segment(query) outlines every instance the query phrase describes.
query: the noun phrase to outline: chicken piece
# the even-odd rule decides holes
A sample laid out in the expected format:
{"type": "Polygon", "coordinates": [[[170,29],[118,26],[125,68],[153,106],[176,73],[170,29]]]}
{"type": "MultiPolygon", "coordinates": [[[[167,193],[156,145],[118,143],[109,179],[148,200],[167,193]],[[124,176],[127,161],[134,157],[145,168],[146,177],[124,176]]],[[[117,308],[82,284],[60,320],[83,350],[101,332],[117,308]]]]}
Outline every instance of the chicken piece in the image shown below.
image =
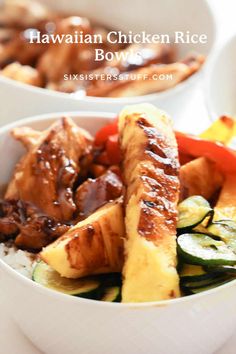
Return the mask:
{"type": "Polygon", "coordinates": [[[1,9],[0,17],[0,21],[1,25],[12,27],[13,26],[17,27],[24,28],[35,26],[38,22],[50,19],[52,15],[49,11],[44,5],[37,1],[31,0],[5,0],[5,4],[1,9]]]}
{"type": "MultiPolygon", "coordinates": [[[[77,65],[82,67],[88,63],[88,58],[83,56],[89,47],[89,44],[76,44],[78,43],[69,44],[64,42],[62,43],[58,43],[50,46],[48,50],[41,56],[38,63],[37,68],[46,80],[48,82],[57,82],[63,79],[65,73],[67,74],[74,73],[73,68],[75,61],[77,62],[77,65]]],[[[84,35],[91,33],[92,30],[89,22],[86,18],[76,17],[69,17],[64,19],[59,22],[58,27],[56,34],[71,34],[73,35],[75,31],[83,31],[84,35]]]]}
{"type": "Polygon", "coordinates": [[[54,219],[36,212],[34,210],[27,214],[27,219],[19,224],[18,225],[19,229],[19,233],[15,239],[15,245],[19,248],[29,250],[40,251],[44,247],[51,243],[67,232],[70,226],[59,222],[54,219]]]}
{"type": "Polygon", "coordinates": [[[0,44],[4,44],[8,43],[19,34],[19,31],[15,29],[11,28],[1,28],[0,26],[0,44]]]}
{"type": "Polygon", "coordinates": [[[121,149],[123,154],[123,177],[126,188],[126,213],[125,222],[127,238],[125,242],[125,264],[123,270],[122,302],[136,302],[155,301],[179,297],[179,280],[176,268],[177,259],[176,254],[176,239],[177,203],[179,196],[179,185],[178,174],[179,166],[177,145],[171,123],[165,113],[148,104],[142,104],[126,107],[119,116],[119,129],[121,149]]]}
{"type": "Polygon", "coordinates": [[[204,157],[200,157],[184,165],[180,169],[180,183],[181,187],[180,200],[186,199],[187,197],[195,195],[200,195],[209,201],[221,187],[224,181],[224,177],[217,167],[215,163],[204,157]]]}
{"type": "MultiPolygon", "coordinates": [[[[108,32],[103,28],[94,26],[90,28],[89,32],[94,35],[99,34],[102,38],[102,43],[82,43],[73,47],[73,45],[67,44],[68,56],[69,60],[65,59],[64,64],[68,70],[64,70],[63,74],[72,74],[85,73],[89,74],[92,70],[96,70],[104,64],[105,60],[99,61],[95,61],[95,49],[103,49],[105,54],[108,51],[114,52],[124,47],[124,45],[117,43],[112,44],[107,41],[107,36],[108,32]],[[73,53],[70,58],[69,52],[73,53]]],[[[72,93],[76,92],[76,97],[84,97],[86,93],[87,82],[71,79],[65,80],[63,75],[51,74],[51,68],[48,66],[48,72],[44,73],[47,79],[46,89],[67,93],[72,93]]],[[[44,59],[40,60],[39,67],[42,72],[45,72],[44,65],[47,71],[47,61],[54,60],[53,53],[53,49],[49,49],[47,53],[44,55],[44,59]]],[[[69,27],[65,33],[69,32],[71,26],[70,22],[74,22],[74,16],[65,20],[64,21],[65,25],[69,27]]],[[[58,53],[61,49],[61,43],[59,48],[58,46],[58,53]]]]}
{"type": "Polygon", "coordinates": [[[14,138],[22,143],[27,150],[29,150],[37,146],[37,145],[40,141],[42,137],[42,132],[38,131],[35,130],[29,127],[16,127],[12,132],[12,134],[14,138]]]}
{"type": "Polygon", "coordinates": [[[43,83],[39,73],[37,70],[31,67],[26,65],[22,65],[19,63],[15,62],[6,66],[0,73],[2,76],[27,84],[40,87],[43,83]]]}
{"type": "Polygon", "coordinates": [[[30,202],[47,215],[60,221],[66,221],[71,220],[76,209],[76,206],[73,199],[73,187],[80,171],[80,161],[90,154],[92,146],[92,137],[85,131],[81,129],[69,118],[63,118],[55,123],[47,130],[42,132],[39,138],[32,142],[31,148],[29,142],[32,137],[32,132],[31,130],[28,139],[25,135],[25,127],[22,131],[22,136],[20,136],[20,129],[13,131],[13,137],[15,133],[18,140],[22,140],[25,145],[29,144],[29,150],[17,165],[12,179],[7,189],[5,198],[25,201],[30,202]]]}
{"type": "Polygon", "coordinates": [[[107,204],[98,210],[86,219],[80,222],[71,229],[64,235],[50,245],[43,249],[40,255],[42,259],[62,276],[69,278],[77,278],[93,274],[119,272],[121,271],[123,263],[123,238],[125,233],[124,226],[124,222],[122,204],[122,199],[107,204]]]}
{"type": "Polygon", "coordinates": [[[122,193],[123,186],[120,178],[113,172],[108,170],[105,174],[95,179],[90,179],[86,180],[83,184],[79,186],[75,194],[75,205],[76,203],[78,213],[80,218],[86,218],[99,208],[108,202],[116,199],[120,197],[122,193]]]}
{"type": "Polygon", "coordinates": [[[34,66],[36,62],[40,55],[41,55],[45,52],[47,48],[47,44],[39,43],[29,43],[29,32],[34,30],[34,29],[22,31],[15,29],[5,29],[5,31],[0,29],[0,67],[3,68],[7,65],[13,62],[18,62],[23,65],[29,65],[34,66]]]}
{"type": "Polygon", "coordinates": [[[12,201],[0,200],[0,234],[1,238],[5,239],[11,237],[12,237],[17,234],[19,230],[16,221],[19,221],[19,217],[17,201],[12,201]]]}
{"type": "Polygon", "coordinates": [[[126,59],[114,59],[111,61],[106,63],[106,65],[100,69],[95,72],[105,74],[111,72],[114,67],[119,73],[131,71],[139,68],[146,67],[152,64],[165,64],[170,63],[174,61],[175,53],[175,49],[172,45],[166,44],[153,43],[149,44],[134,44],[130,45],[126,48],[120,51],[120,56],[126,59]]]}
{"type": "Polygon", "coordinates": [[[200,69],[201,66],[204,62],[204,57],[201,55],[197,55],[192,57],[181,62],[163,65],[153,65],[139,69],[134,70],[129,73],[124,73],[125,77],[123,80],[101,80],[91,81],[91,82],[87,89],[87,95],[92,96],[122,97],[138,96],[166,90],[175,86],[180,82],[186,79],[200,69]],[[164,75],[167,77],[163,80],[164,75]],[[134,80],[134,75],[137,79],[134,80]]]}
{"type": "Polygon", "coordinates": [[[33,43],[29,44],[29,31],[39,30],[43,33],[47,33],[47,25],[48,21],[53,22],[54,18],[43,5],[31,0],[8,0],[0,11],[0,27],[5,25],[5,29],[0,29],[0,66],[1,68],[13,62],[18,62],[23,65],[32,65],[34,66],[38,58],[47,48],[47,44],[37,43],[33,43]]]}
{"type": "Polygon", "coordinates": [[[28,65],[33,67],[40,56],[46,51],[47,45],[39,43],[35,43],[29,44],[28,40],[24,38],[22,32],[8,43],[0,46],[0,67],[3,68],[7,65],[13,62],[18,62],[22,65],[28,65]]]}
{"type": "Polygon", "coordinates": [[[9,238],[15,238],[15,245],[20,248],[31,250],[40,250],[66,232],[69,228],[69,226],[61,223],[43,214],[29,203],[18,200],[4,200],[0,202],[0,235],[2,240],[5,240],[9,238]]]}

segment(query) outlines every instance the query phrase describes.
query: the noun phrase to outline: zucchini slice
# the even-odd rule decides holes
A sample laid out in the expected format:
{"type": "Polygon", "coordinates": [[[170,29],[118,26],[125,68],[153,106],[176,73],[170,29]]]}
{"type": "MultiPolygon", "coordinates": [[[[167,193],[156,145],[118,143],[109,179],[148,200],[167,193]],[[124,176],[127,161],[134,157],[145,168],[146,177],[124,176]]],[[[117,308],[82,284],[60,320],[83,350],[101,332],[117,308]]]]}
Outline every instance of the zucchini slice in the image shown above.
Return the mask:
{"type": "Polygon", "coordinates": [[[230,220],[220,220],[222,221],[217,221],[211,224],[207,229],[211,234],[217,236],[229,246],[232,248],[235,253],[236,251],[236,224],[234,221],[230,220]]]}
{"type": "Polygon", "coordinates": [[[191,230],[191,233],[198,233],[205,234],[211,236],[212,236],[212,235],[208,229],[208,228],[202,225],[203,224],[199,224],[191,230]]]}
{"type": "Polygon", "coordinates": [[[193,234],[187,233],[179,236],[177,240],[177,246],[179,255],[188,263],[199,265],[209,265],[213,266],[218,265],[236,265],[236,254],[222,241],[218,241],[207,235],[201,234],[193,234]]]}
{"type": "Polygon", "coordinates": [[[179,273],[180,277],[193,277],[206,274],[206,272],[202,266],[195,265],[183,263],[181,269],[179,273]]]}
{"type": "Polygon", "coordinates": [[[101,299],[101,301],[112,302],[120,302],[121,300],[121,294],[120,287],[116,286],[114,286],[112,287],[106,288],[104,294],[101,299]]]}
{"type": "Polygon", "coordinates": [[[227,274],[232,276],[236,276],[236,266],[232,266],[222,265],[221,266],[209,267],[210,266],[206,267],[205,265],[204,269],[205,268],[207,272],[214,272],[215,274],[219,274],[219,273],[223,274],[227,274]]]}
{"type": "Polygon", "coordinates": [[[212,219],[212,217],[214,212],[207,200],[200,196],[193,196],[188,198],[181,202],[178,206],[178,211],[179,215],[177,224],[177,228],[183,230],[185,230],[193,228],[202,222],[206,217],[211,216],[212,219]]]}
{"type": "Polygon", "coordinates": [[[198,289],[196,288],[204,287],[219,283],[220,282],[227,280],[228,278],[230,278],[225,275],[220,275],[207,279],[205,279],[197,281],[182,281],[182,283],[181,285],[185,288],[190,288],[188,289],[194,288],[198,289]]]}
{"type": "Polygon", "coordinates": [[[213,273],[208,273],[204,270],[202,266],[189,264],[183,264],[181,270],[179,271],[180,279],[181,284],[185,284],[185,282],[195,282],[203,280],[212,279],[215,275],[211,274],[213,273]]]}
{"type": "Polygon", "coordinates": [[[216,283],[201,287],[195,288],[193,288],[189,289],[189,294],[196,294],[200,293],[204,291],[210,290],[214,288],[218,287],[231,281],[232,279],[230,278],[228,279],[224,279],[226,280],[219,281],[216,283]]]}
{"type": "Polygon", "coordinates": [[[92,278],[74,279],[70,279],[62,277],[54,270],[50,267],[44,262],[40,260],[36,265],[34,269],[32,279],[36,282],[46,287],[66,294],[71,295],[93,299],[97,297],[97,292],[100,286],[100,282],[92,278]]]}

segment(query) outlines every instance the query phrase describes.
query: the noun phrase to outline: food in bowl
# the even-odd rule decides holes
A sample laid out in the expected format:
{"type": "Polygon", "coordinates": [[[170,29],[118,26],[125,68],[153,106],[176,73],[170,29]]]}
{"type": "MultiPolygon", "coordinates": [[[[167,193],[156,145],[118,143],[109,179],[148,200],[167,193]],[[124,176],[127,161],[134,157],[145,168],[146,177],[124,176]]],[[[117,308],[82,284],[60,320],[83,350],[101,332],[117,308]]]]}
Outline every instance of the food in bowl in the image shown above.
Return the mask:
{"type": "Polygon", "coordinates": [[[14,0],[5,4],[1,10],[0,23],[0,74],[5,77],[38,87],[69,93],[75,93],[81,97],[85,95],[99,97],[121,97],[145,95],[166,90],[189,78],[200,69],[205,59],[204,55],[196,53],[190,53],[187,57],[177,60],[176,52],[179,48],[169,43],[148,43],[140,44],[124,41],[125,43],[112,43],[106,39],[109,30],[103,26],[92,23],[86,18],[75,16],[70,16],[50,11],[41,4],[33,1],[23,1],[14,0]],[[79,34],[78,36],[101,36],[102,42],[90,43],[80,39],[77,43],[41,43],[36,40],[29,44],[30,34],[34,32],[42,35],[55,36],[79,34]],[[114,58],[105,58],[95,61],[95,49],[104,51],[105,55],[111,54],[114,58]]]}
{"type": "Polygon", "coordinates": [[[236,154],[233,147],[235,120],[229,117],[222,117],[198,137],[173,131],[171,120],[164,112],[149,104],[142,104],[124,108],[117,119],[98,130],[94,137],[79,127],[68,117],[64,117],[44,131],[36,131],[29,127],[13,128],[12,136],[24,144],[26,152],[17,164],[0,205],[1,257],[15,269],[22,272],[40,284],[63,293],[97,300],[117,302],[143,302],[164,300],[202,292],[230,281],[236,277],[236,209],[235,205],[236,193],[234,184],[236,169],[236,154]]]}

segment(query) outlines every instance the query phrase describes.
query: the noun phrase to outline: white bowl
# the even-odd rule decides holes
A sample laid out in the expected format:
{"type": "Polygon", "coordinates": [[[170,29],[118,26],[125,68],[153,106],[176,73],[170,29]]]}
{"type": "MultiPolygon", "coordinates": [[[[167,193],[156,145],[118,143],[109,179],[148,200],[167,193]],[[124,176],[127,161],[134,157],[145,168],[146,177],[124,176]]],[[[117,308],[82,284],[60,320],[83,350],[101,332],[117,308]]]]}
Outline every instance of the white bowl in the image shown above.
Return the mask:
{"type": "MultiPolygon", "coordinates": [[[[113,0],[112,5],[108,4],[107,0],[82,0],[78,1],[74,0],[67,1],[43,0],[47,5],[56,10],[64,10],[69,13],[80,13],[109,27],[125,31],[131,30],[136,31],[141,31],[145,30],[148,33],[166,33],[173,37],[174,31],[181,31],[199,34],[204,33],[208,36],[208,40],[207,44],[198,44],[194,45],[184,44],[179,44],[179,58],[183,58],[188,53],[192,50],[210,56],[215,40],[215,24],[213,15],[206,0],[132,0],[127,1],[123,0],[113,0]]],[[[181,115],[182,107],[187,104],[193,93],[202,71],[200,68],[199,72],[189,78],[172,89],[160,93],[130,98],[104,98],[88,97],[81,99],[76,98],[68,94],[60,93],[21,84],[9,79],[0,77],[0,92],[1,102],[7,102],[0,105],[0,125],[27,116],[55,111],[70,110],[89,110],[117,112],[127,103],[131,104],[143,102],[143,101],[153,103],[166,110],[176,119],[181,115]]],[[[3,1],[4,0],[0,0],[0,5],[3,1]]]]}
{"type": "Polygon", "coordinates": [[[236,117],[236,35],[228,40],[217,52],[213,59],[207,76],[206,77],[206,100],[209,111],[212,118],[215,119],[221,115],[226,114],[236,117]]]}
{"type": "MultiPolygon", "coordinates": [[[[174,300],[139,304],[129,304],[107,303],[73,297],[58,293],[45,288],[17,273],[2,261],[0,261],[0,273],[1,293],[4,299],[5,307],[26,336],[45,353],[52,354],[112,354],[147,354],[165,353],[172,354],[211,354],[227,340],[235,329],[236,321],[236,280],[230,283],[201,294],[174,300]]],[[[13,127],[26,125],[42,130],[63,114],[53,114],[31,119],[22,120],[0,129],[0,162],[1,168],[0,185],[7,183],[15,164],[23,152],[21,145],[10,137],[9,132],[13,127]]],[[[93,133],[110,118],[115,116],[111,114],[95,113],[85,113],[81,112],[70,114],[78,125],[87,129],[93,133]]]]}

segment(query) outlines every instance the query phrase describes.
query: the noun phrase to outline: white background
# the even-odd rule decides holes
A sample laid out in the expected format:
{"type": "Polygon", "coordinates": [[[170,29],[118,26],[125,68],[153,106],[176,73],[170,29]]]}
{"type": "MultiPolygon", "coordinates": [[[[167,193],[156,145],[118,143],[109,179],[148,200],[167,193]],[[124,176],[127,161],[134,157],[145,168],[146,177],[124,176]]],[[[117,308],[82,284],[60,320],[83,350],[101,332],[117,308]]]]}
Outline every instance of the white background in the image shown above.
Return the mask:
{"type": "MultiPolygon", "coordinates": [[[[0,354],[41,354],[20,332],[17,327],[10,318],[1,305],[1,298],[0,301],[0,354]]],[[[209,0],[216,15],[218,24],[219,38],[218,46],[234,33],[236,33],[236,0],[209,0]]],[[[194,117],[198,116],[200,118],[198,119],[191,120],[191,130],[199,131],[209,123],[209,116],[205,107],[204,97],[200,88],[191,102],[183,113],[183,117],[180,123],[179,129],[187,130],[190,122],[190,118],[194,113],[194,117]]],[[[235,334],[216,354],[236,354],[236,327],[235,329],[235,334]]]]}

